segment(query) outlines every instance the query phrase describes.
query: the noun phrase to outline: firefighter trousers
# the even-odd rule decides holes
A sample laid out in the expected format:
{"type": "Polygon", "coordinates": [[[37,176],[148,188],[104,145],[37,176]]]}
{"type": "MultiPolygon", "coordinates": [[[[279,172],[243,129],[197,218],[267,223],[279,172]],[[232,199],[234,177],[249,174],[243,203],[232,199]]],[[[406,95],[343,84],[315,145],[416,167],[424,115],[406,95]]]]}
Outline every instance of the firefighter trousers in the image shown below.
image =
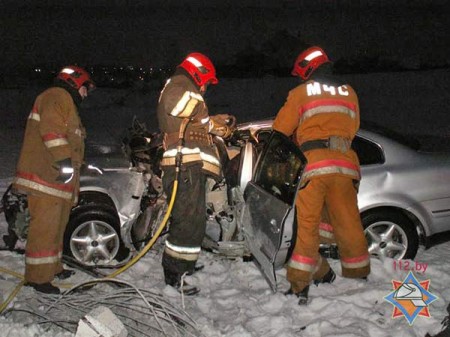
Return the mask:
{"type": "Polygon", "coordinates": [[[62,255],[64,233],[70,214],[72,204],[71,200],[63,199],[45,195],[29,195],[28,196],[28,205],[31,217],[27,239],[25,253],[25,281],[40,284],[53,281],[55,275],[63,270],[61,259],[62,255]]]}
{"type": "MultiPolygon", "coordinates": [[[[189,273],[193,272],[197,260],[201,249],[201,245],[204,238],[206,225],[206,176],[199,165],[182,166],[179,177],[178,188],[175,200],[171,214],[170,223],[169,234],[166,240],[162,261],[166,282],[167,284],[174,285],[180,281],[182,275],[187,272],[189,273]]],[[[164,189],[169,199],[172,192],[173,184],[175,177],[175,171],[170,168],[164,170],[163,181],[164,189]]]]}
{"type": "Polygon", "coordinates": [[[357,204],[357,191],[352,179],[344,176],[327,175],[312,178],[303,189],[299,190],[296,201],[297,215],[297,238],[293,253],[287,268],[287,278],[294,292],[300,292],[313,280],[319,280],[327,273],[330,268],[326,259],[321,257],[319,253],[320,235],[320,227],[323,209],[326,206],[336,242],[340,255],[343,277],[356,278],[366,277],[370,272],[370,262],[367,243],[364,233],[357,204]]]}

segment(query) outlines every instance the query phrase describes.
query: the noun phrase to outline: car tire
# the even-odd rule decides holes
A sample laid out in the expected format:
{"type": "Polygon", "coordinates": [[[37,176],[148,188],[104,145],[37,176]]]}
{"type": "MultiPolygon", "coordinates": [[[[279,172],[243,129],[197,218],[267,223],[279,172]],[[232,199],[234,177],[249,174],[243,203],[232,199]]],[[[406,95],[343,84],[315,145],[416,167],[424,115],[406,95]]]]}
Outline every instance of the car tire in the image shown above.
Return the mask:
{"type": "Polygon", "coordinates": [[[390,210],[366,213],[362,217],[362,222],[369,247],[370,254],[380,258],[387,257],[399,260],[402,259],[413,259],[416,255],[419,245],[419,238],[415,226],[411,220],[402,213],[390,210]]]}
{"type": "Polygon", "coordinates": [[[105,205],[95,204],[90,204],[76,207],[72,212],[64,237],[64,254],[74,259],[82,265],[91,266],[102,266],[111,265],[113,260],[122,261],[129,255],[129,251],[124,245],[120,236],[120,225],[118,217],[114,209],[105,205]]]}

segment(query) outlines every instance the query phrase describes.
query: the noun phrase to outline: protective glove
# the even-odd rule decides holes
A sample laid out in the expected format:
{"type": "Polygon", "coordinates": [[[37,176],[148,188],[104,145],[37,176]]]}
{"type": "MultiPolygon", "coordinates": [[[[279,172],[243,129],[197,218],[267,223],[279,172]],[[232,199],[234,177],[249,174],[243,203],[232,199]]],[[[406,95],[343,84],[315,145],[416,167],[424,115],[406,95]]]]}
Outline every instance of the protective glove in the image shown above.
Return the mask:
{"type": "Polygon", "coordinates": [[[55,181],[66,184],[68,183],[73,179],[74,173],[74,167],[73,169],[71,158],[67,158],[56,162],[57,168],[59,170],[59,174],[55,181]]]}
{"type": "Polygon", "coordinates": [[[219,114],[210,117],[210,133],[216,135],[225,139],[229,138],[233,133],[235,129],[236,123],[236,119],[233,115],[225,114],[219,114]]]}

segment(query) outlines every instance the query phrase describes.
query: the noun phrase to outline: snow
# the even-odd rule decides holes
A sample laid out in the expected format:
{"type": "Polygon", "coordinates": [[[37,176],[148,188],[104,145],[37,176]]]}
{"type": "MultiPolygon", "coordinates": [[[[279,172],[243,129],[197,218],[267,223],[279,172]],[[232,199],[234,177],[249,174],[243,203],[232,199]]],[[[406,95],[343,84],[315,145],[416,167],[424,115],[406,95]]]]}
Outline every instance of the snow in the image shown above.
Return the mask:
{"type": "MultiPolygon", "coordinates": [[[[138,287],[158,291],[174,305],[185,310],[195,321],[203,336],[214,337],[295,336],[322,337],[326,336],[423,337],[426,333],[435,334],[440,331],[442,319],[447,315],[446,308],[450,300],[450,242],[443,243],[426,250],[421,248],[414,260],[428,266],[424,273],[414,273],[419,281],[430,280],[430,291],[439,298],[429,306],[431,317],[418,317],[411,326],[404,317],[392,318],[393,306],[383,298],[393,291],[392,280],[404,281],[409,271],[399,269],[392,259],[371,259],[372,271],[367,282],[342,278],[339,261],[328,260],[338,275],[334,283],[310,287],[311,302],[306,306],[298,307],[296,298],[282,294],[289,287],[284,269],[278,270],[279,292],[273,293],[255,264],[238,259],[232,260],[204,251],[200,255],[199,262],[204,265],[204,269],[186,278],[187,282],[201,286],[201,291],[196,297],[183,297],[164,284],[161,264],[162,244],[160,239],[155,246],[135,265],[117,277],[138,287]]],[[[437,70],[423,72],[383,73],[367,75],[352,75],[347,77],[360,95],[363,118],[389,126],[405,134],[449,136],[450,70],[437,70]]],[[[106,148],[117,141],[121,133],[130,123],[134,114],[156,131],[155,110],[160,84],[156,82],[151,90],[143,90],[138,87],[127,89],[113,89],[99,88],[87,103],[81,117],[88,130],[88,143],[106,148]]],[[[275,115],[290,89],[297,83],[290,78],[265,77],[257,80],[245,79],[224,79],[207,96],[211,113],[234,113],[241,122],[275,115]]],[[[22,139],[25,121],[35,95],[43,88],[32,87],[0,90],[1,109],[0,134],[0,193],[4,192],[12,178],[22,139]]],[[[21,323],[3,315],[0,319],[1,337],[74,337],[72,333],[62,331],[53,326],[38,326],[33,315],[21,323]]],[[[16,252],[0,251],[0,266],[19,273],[24,272],[24,257],[16,252]]],[[[0,294],[5,301],[19,280],[9,274],[0,273],[0,294]]],[[[11,305],[31,296],[38,296],[29,288],[23,287],[11,305]]],[[[80,270],[69,281],[72,285],[92,278],[80,270]]],[[[0,216],[0,235],[4,232],[6,225],[4,217],[0,216]]]]}

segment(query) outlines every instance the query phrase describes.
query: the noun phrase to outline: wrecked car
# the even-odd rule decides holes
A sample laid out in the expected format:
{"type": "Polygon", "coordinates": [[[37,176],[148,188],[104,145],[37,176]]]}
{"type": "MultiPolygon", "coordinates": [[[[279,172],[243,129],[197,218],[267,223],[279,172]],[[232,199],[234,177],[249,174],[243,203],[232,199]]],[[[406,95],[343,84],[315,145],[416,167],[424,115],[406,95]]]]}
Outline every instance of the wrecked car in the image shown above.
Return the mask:
{"type": "MultiPolygon", "coordinates": [[[[282,267],[289,258],[296,236],[295,195],[306,160],[302,153],[287,137],[271,130],[272,119],[239,124],[231,139],[225,141],[216,137],[215,142],[223,163],[225,179],[221,182],[208,179],[206,236],[202,246],[206,249],[230,257],[253,257],[263,271],[272,287],[276,287],[275,270],[282,267]]],[[[88,151],[85,168],[82,174],[79,204],[73,208],[65,236],[64,252],[84,265],[104,266],[127,260],[137,252],[152,238],[166,211],[167,201],[162,189],[159,161],[163,152],[160,134],[148,132],[145,125],[136,120],[120,147],[99,151],[88,151]]],[[[358,204],[370,251],[373,256],[397,259],[414,259],[420,244],[428,247],[436,236],[449,230],[450,204],[450,188],[446,185],[450,178],[450,156],[445,153],[422,153],[416,144],[398,135],[381,130],[376,131],[362,128],[351,145],[360,158],[362,176],[358,197],[358,204]]],[[[9,234],[24,239],[27,226],[15,226],[26,221],[26,201],[18,199],[8,190],[3,197],[3,205],[9,226],[9,234]]],[[[335,247],[322,246],[321,251],[336,256],[335,247]]]]}

